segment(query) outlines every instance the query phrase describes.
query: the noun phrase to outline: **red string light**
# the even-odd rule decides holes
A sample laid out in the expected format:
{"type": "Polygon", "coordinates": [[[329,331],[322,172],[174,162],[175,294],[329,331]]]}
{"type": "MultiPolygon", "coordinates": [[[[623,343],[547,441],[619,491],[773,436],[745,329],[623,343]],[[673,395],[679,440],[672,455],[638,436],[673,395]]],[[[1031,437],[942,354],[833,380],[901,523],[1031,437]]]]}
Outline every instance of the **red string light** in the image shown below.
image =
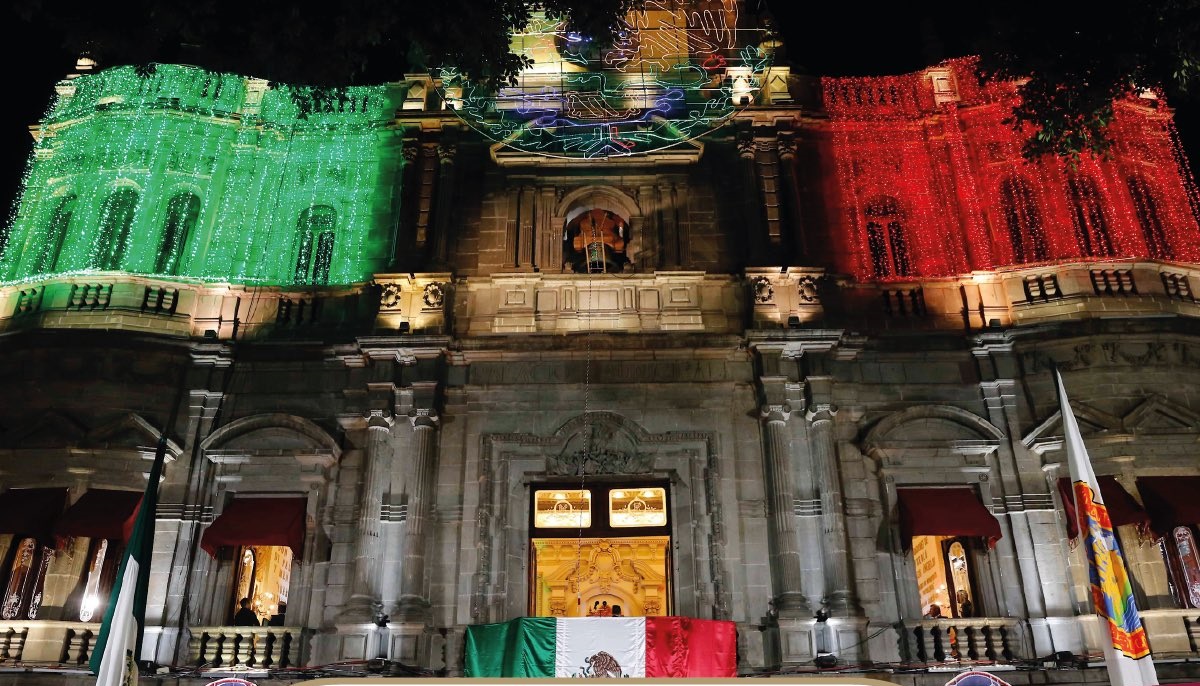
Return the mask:
{"type": "Polygon", "coordinates": [[[1117,102],[1110,132],[1115,144],[1107,158],[1085,155],[1076,163],[1049,158],[1030,163],[1020,156],[1024,137],[1007,122],[1017,98],[1015,83],[976,80],[973,57],[948,61],[934,69],[899,76],[824,78],[822,83],[841,204],[841,231],[831,232],[836,267],[866,280],[892,280],[944,276],[1011,265],[1102,257],[1150,258],[1200,262],[1200,230],[1196,217],[1200,196],[1179,143],[1170,111],[1158,93],[1117,102]],[[893,255],[871,254],[896,247],[881,239],[878,221],[866,215],[883,201],[895,204],[910,273],[900,273],[893,255]],[[954,88],[944,88],[947,74],[954,88]]]}

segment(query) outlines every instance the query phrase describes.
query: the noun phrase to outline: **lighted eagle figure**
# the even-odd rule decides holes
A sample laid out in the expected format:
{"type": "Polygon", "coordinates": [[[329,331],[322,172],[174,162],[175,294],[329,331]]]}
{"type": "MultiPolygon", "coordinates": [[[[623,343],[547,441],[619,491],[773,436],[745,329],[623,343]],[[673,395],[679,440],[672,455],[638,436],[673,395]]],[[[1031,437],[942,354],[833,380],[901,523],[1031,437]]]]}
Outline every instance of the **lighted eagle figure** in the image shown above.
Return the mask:
{"type": "Polygon", "coordinates": [[[763,30],[740,26],[740,0],[648,0],[641,10],[626,15],[606,48],[599,47],[602,42],[567,30],[564,21],[541,16],[512,38],[513,51],[533,61],[513,85],[494,92],[472,84],[451,68],[440,73],[441,93],[470,126],[492,139],[517,150],[544,155],[587,158],[632,155],[669,147],[695,138],[717,127],[739,108],[755,101],[769,65],[763,30]]]}

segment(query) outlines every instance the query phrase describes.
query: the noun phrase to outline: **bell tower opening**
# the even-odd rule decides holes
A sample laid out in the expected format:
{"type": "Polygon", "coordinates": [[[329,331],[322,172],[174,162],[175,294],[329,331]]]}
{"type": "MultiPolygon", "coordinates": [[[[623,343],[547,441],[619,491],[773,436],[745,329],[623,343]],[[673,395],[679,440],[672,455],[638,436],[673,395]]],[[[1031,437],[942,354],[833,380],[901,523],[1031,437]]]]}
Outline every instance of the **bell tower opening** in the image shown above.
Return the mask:
{"type": "Polygon", "coordinates": [[[627,219],[608,209],[593,208],[579,214],[569,220],[564,231],[563,260],[577,273],[611,273],[623,271],[628,263],[627,248],[629,238],[629,224],[627,219]]]}
{"type": "Polygon", "coordinates": [[[530,530],[530,615],[566,617],[597,616],[655,616],[673,613],[670,511],[668,504],[668,483],[655,481],[631,483],[587,483],[583,489],[561,483],[533,485],[530,530]]]}

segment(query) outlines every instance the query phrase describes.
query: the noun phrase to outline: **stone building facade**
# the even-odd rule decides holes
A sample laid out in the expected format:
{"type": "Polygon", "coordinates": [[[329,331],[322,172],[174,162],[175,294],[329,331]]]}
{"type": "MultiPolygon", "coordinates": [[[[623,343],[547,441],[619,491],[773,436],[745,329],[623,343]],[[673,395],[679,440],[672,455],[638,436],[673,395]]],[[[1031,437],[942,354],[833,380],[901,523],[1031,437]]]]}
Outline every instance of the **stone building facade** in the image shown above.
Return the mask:
{"type": "Polygon", "coordinates": [[[1099,653],[1102,625],[1088,610],[1085,558],[1068,540],[1061,427],[1050,369],[1061,369],[1099,475],[1111,476],[1153,525],[1119,527],[1156,659],[1200,657],[1200,600],[1188,594],[1187,554],[1172,537],[1198,525],[1152,478],[1200,480],[1200,370],[1196,190],[1172,132],[1170,109],[1152,96],[1118,104],[1116,153],[1104,161],[1022,163],[1018,138],[1003,123],[1012,85],[975,86],[966,61],[903,76],[815,81],[770,66],[754,99],[703,136],[634,155],[543,156],[479,136],[451,107],[455,94],[427,76],[307,103],[263,82],[168,66],[149,76],[118,69],[66,80],[44,125],[17,216],[5,235],[0,294],[0,480],[4,515],[5,583],[14,577],[21,540],[32,540],[32,572],[16,587],[15,616],[0,620],[0,659],[81,665],[99,625],[80,619],[80,596],[106,587],[94,540],[54,524],[91,491],[140,492],[161,433],[170,440],[157,520],[144,658],[163,664],[273,668],[379,657],[449,675],[461,673],[464,626],[534,614],[576,614],[591,595],[640,588],[631,610],[735,620],[744,673],[803,667],[827,652],[846,665],[933,665],[944,661],[1022,663],[1059,652],[1099,653]],[[273,548],[272,626],[231,627],[234,597],[264,581],[242,576],[258,545],[273,548]],[[536,493],[588,491],[601,532],[539,530],[536,493]],[[613,514],[619,489],[663,489],[666,527],[637,529],[638,545],[625,545],[613,514]],[[10,515],[24,488],[66,494],[30,524],[10,515]],[[541,575],[538,537],[572,540],[561,576],[541,575]],[[925,578],[931,569],[960,591],[969,583],[972,609],[925,578]],[[980,511],[996,522],[998,540],[970,527],[980,511]]]}

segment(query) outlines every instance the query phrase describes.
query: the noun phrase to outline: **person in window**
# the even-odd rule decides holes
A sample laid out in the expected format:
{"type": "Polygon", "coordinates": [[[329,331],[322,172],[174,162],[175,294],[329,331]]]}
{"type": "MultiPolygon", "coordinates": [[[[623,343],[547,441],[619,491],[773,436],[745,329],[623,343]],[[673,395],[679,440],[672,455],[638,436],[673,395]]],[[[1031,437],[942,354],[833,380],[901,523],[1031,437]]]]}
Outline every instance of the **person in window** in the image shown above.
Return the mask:
{"type": "Polygon", "coordinates": [[[599,616],[599,609],[600,601],[595,601],[592,608],[587,612],[588,616],[599,616]]]}
{"type": "Polygon", "coordinates": [[[956,595],[956,599],[958,603],[960,618],[969,618],[974,617],[974,611],[973,604],[969,598],[965,590],[959,590],[956,595]]]}
{"type": "Polygon", "coordinates": [[[612,609],[612,617],[622,617],[622,610],[620,605],[613,604],[612,609]]]}
{"type": "Polygon", "coordinates": [[[234,626],[259,626],[259,621],[257,615],[250,607],[250,598],[244,598],[239,601],[240,608],[235,615],[233,623],[234,626]]]}
{"type": "Polygon", "coordinates": [[[271,616],[269,622],[269,626],[284,626],[286,609],[287,605],[281,602],[278,606],[278,613],[271,616]]]}
{"type": "Polygon", "coordinates": [[[613,616],[612,610],[607,602],[608,601],[603,601],[600,608],[599,607],[598,616],[605,617],[609,617],[613,616]]]}
{"type": "Polygon", "coordinates": [[[935,603],[930,605],[927,614],[923,617],[926,619],[938,619],[942,618],[941,609],[939,605],[935,603]]]}

